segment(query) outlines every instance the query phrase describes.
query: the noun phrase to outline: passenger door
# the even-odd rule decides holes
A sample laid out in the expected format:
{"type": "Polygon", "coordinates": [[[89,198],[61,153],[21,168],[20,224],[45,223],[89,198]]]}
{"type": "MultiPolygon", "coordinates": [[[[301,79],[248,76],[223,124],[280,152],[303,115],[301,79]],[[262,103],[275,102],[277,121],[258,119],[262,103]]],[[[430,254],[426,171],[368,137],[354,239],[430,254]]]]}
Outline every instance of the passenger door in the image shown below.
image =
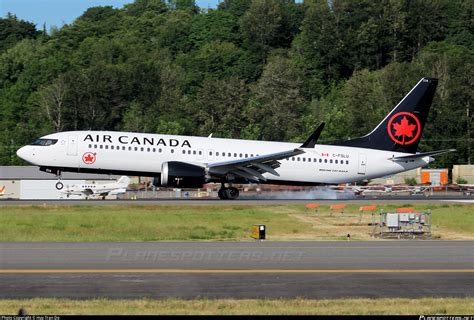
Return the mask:
{"type": "Polygon", "coordinates": [[[366,155],[367,154],[361,153],[360,152],[359,157],[358,174],[366,174],[366,164],[367,160],[366,155]]]}
{"type": "Polygon", "coordinates": [[[77,136],[75,135],[69,135],[68,138],[67,155],[72,156],[76,156],[77,154],[78,145],[77,142],[77,136]]]}

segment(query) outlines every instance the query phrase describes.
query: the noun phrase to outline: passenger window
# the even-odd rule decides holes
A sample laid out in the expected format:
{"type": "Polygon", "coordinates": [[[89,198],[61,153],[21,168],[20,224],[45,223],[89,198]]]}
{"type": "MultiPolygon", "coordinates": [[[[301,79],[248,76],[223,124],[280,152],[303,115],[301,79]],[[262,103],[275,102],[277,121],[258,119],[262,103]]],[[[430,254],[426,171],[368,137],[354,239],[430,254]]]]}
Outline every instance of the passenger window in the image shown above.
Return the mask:
{"type": "Polygon", "coordinates": [[[155,147],[154,149],[153,147],[152,152],[155,153],[156,151],[155,147]]]}
{"type": "Polygon", "coordinates": [[[196,155],[196,151],[194,149],[193,154],[194,155],[196,155]]]}
{"type": "Polygon", "coordinates": [[[174,149],[171,149],[171,153],[174,153],[174,149]]]}
{"type": "Polygon", "coordinates": [[[338,160],[336,158],[335,163],[336,164],[338,164],[338,160]]]}
{"type": "Polygon", "coordinates": [[[89,143],[88,148],[92,148],[92,145],[90,144],[89,143]]]}
{"type": "Polygon", "coordinates": [[[331,165],[333,162],[333,160],[331,158],[330,161],[331,165]]]}
{"type": "Polygon", "coordinates": [[[135,147],[134,150],[137,151],[138,151],[138,147],[135,147]]]}
{"type": "Polygon", "coordinates": [[[198,154],[201,155],[202,155],[202,151],[199,151],[198,154]]]}
{"type": "Polygon", "coordinates": [[[346,164],[349,164],[349,162],[350,161],[346,160],[346,164]]]}
{"type": "Polygon", "coordinates": [[[122,146],[122,150],[125,151],[126,149],[126,147],[124,146],[122,146]]]}
{"type": "Polygon", "coordinates": [[[159,153],[163,152],[162,151],[161,147],[160,149],[159,147],[159,153]]]}
{"type": "Polygon", "coordinates": [[[101,149],[103,149],[103,146],[101,145],[98,147],[101,149]]]}
{"type": "Polygon", "coordinates": [[[239,156],[241,159],[243,157],[242,153],[240,153],[239,156]]]}
{"type": "Polygon", "coordinates": [[[128,150],[131,151],[132,149],[133,148],[129,146],[128,150]]]}
{"type": "Polygon", "coordinates": [[[228,153],[228,157],[231,157],[231,153],[228,153]]]}
{"type": "Polygon", "coordinates": [[[219,156],[219,152],[216,152],[216,156],[219,156]]]}
{"type": "Polygon", "coordinates": [[[324,163],[327,163],[328,162],[327,159],[324,159],[324,163]]]}
{"type": "Polygon", "coordinates": [[[303,157],[302,160],[304,162],[306,162],[306,158],[303,157]]]}
{"type": "Polygon", "coordinates": [[[245,158],[248,158],[248,154],[245,154],[245,158]]]}
{"type": "Polygon", "coordinates": [[[114,146],[113,145],[110,147],[112,151],[113,149],[114,151],[114,146]]]}
{"type": "Polygon", "coordinates": [[[186,154],[186,150],[182,150],[182,154],[186,154]]]}

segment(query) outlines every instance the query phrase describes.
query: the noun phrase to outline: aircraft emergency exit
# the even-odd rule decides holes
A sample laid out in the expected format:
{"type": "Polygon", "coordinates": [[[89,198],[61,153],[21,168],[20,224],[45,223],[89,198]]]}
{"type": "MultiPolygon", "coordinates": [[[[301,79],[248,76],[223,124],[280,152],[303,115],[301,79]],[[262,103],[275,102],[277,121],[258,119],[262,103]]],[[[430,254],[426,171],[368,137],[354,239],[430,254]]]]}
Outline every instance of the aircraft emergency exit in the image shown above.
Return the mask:
{"type": "Polygon", "coordinates": [[[56,133],[42,137],[16,151],[19,157],[61,178],[61,171],[142,176],[154,177],[154,184],[158,186],[185,188],[198,188],[209,182],[221,182],[221,187],[218,193],[221,199],[236,199],[240,193],[231,183],[260,183],[298,185],[316,185],[349,183],[393,174],[424,166],[435,160],[433,156],[454,150],[445,150],[421,153],[416,153],[437,85],[437,78],[422,78],[412,89],[376,127],[373,131],[363,137],[326,145],[316,144],[323,127],[324,123],[302,144],[282,142],[258,141],[204,137],[101,131],[76,131],[56,133]]]}

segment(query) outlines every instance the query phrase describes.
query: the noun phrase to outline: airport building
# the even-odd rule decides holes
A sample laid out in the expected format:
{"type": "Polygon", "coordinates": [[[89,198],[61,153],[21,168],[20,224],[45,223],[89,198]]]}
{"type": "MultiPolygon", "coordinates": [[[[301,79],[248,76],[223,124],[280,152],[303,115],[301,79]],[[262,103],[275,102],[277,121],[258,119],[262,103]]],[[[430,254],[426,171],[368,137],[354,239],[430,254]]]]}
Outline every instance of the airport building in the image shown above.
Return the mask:
{"type": "MultiPolygon", "coordinates": [[[[38,167],[34,166],[0,166],[0,199],[64,199],[68,198],[73,199],[82,199],[84,196],[74,195],[67,195],[57,190],[55,186],[58,180],[53,174],[47,173],[40,171],[38,167]]],[[[74,185],[109,183],[116,180],[118,176],[110,175],[103,175],[76,173],[69,173],[65,172],[62,176],[62,181],[65,188],[74,185]]]]}
{"type": "Polygon", "coordinates": [[[474,184],[474,165],[454,165],[452,171],[452,179],[454,183],[464,180],[463,184],[464,183],[470,184],[474,184]]]}

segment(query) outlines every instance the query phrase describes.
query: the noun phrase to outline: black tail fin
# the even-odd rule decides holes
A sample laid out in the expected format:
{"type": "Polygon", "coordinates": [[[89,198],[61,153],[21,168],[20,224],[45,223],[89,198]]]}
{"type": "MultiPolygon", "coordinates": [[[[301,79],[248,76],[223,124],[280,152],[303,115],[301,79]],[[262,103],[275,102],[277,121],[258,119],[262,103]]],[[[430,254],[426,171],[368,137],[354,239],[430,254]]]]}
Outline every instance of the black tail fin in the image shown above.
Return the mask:
{"type": "Polygon", "coordinates": [[[410,153],[416,153],[417,149],[426,121],[437,85],[438,80],[433,78],[422,78],[413,88],[396,106],[382,121],[373,131],[365,136],[351,140],[334,143],[335,145],[356,147],[410,153]]]}

